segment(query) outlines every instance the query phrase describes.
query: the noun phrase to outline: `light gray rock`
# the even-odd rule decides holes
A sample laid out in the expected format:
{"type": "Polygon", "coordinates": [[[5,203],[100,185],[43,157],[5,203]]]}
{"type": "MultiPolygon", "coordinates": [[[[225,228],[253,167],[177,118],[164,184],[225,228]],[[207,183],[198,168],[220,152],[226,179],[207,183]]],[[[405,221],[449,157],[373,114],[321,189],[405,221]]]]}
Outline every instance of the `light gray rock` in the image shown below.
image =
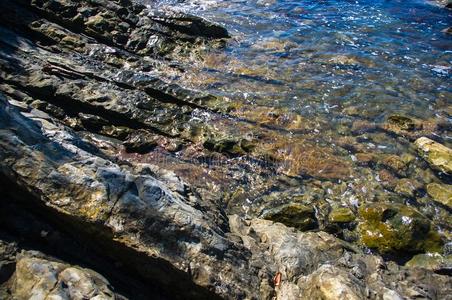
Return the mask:
{"type": "Polygon", "coordinates": [[[451,175],[452,173],[452,150],[441,144],[430,139],[425,137],[418,138],[414,143],[417,148],[420,155],[429,163],[432,168],[444,173],[451,175]]]}
{"type": "Polygon", "coordinates": [[[79,300],[86,299],[118,299],[114,292],[110,289],[108,281],[99,274],[91,270],[69,265],[59,262],[37,257],[34,257],[27,253],[23,253],[17,258],[16,269],[9,283],[9,289],[12,299],[75,299],[79,300]]]}

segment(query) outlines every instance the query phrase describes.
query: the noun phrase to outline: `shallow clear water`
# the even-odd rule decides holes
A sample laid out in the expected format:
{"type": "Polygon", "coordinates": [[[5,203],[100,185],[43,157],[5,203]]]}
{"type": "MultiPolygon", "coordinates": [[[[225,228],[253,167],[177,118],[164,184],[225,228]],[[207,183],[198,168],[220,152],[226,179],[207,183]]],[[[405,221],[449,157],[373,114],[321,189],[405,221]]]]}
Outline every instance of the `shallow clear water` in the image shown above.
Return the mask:
{"type": "Polygon", "coordinates": [[[236,136],[243,136],[249,133],[259,141],[258,147],[265,147],[257,155],[270,153],[278,162],[283,162],[284,167],[268,170],[269,177],[253,177],[253,172],[242,172],[232,167],[210,169],[219,173],[209,173],[210,177],[198,176],[194,169],[183,166],[185,177],[210,191],[225,190],[228,197],[228,213],[236,213],[248,216],[259,215],[262,210],[291,201],[293,195],[303,196],[301,202],[315,204],[316,209],[328,211],[327,207],[357,207],[370,202],[401,203],[415,207],[433,221],[436,229],[443,234],[448,242],[452,241],[450,210],[434,203],[426,191],[429,183],[452,183],[451,176],[439,176],[420,158],[412,142],[421,136],[428,136],[452,148],[452,36],[442,31],[452,25],[452,12],[434,3],[421,0],[403,1],[376,0],[340,1],[299,1],[265,0],[243,1],[204,0],[182,1],[166,0],[149,6],[188,12],[218,23],[227,28],[231,35],[225,47],[197,49],[181,59],[177,51],[172,59],[182,62],[186,71],[160,74],[181,85],[231,99],[234,105],[231,115],[261,124],[276,124],[277,130],[264,131],[263,127],[250,128],[227,118],[217,124],[208,117],[193,116],[236,136]],[[401,130],[406,119],[410,128],[401,130]],[[289,179],[279,174],[295,176],[289,179]],[[229,174],[224,177],[214,174],[229,174]]]}
{"type": "Polygon", "coordinates": [[[363,0],[357,1],[293,1],[271,0],[243,1],[196,0],[192,1],[162,1],[159,5],[201,16],[225,26],[233,37],[224,50],[207,57],[204,63],[195,65],[188,76],[187,85],[254,104],[288,108],[305,116],[340,122],[344,117],[343,110],[352,107],[362,117],[378,123],[390,114],[399,113],[422,118],[429,118],[438,113],[437,108],[449,106],[452,100],[450,79],[452,74],[452,37],[441,31],[452,24],[452,12],[432,3],[420,0],[406,1],[363,0]]]}

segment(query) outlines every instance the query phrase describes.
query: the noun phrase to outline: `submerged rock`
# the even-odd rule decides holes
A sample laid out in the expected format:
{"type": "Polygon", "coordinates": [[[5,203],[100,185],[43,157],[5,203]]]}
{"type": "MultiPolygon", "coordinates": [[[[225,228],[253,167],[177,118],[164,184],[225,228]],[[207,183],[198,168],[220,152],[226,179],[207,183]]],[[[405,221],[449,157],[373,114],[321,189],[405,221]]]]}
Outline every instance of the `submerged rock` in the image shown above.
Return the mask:
{"type": "Polygon", "coordinates": [[[419,191],[422,187],[421,183],[413,179],[407,178],[403,178],[399,180],[398,180],[394,190],[397,193],[403,196],[412,198],[416,196],[419,191]]]}
{"type": "Polygon", "coordinates": [[[424,254],[420,254],[416,255],[410,260],[405,265],[411,268],[421,268],[426,269],[437,272],[448,273],[452,272],[452,256],[450,255],[443,256],[443,255],[436,253],[428,253],[424,254]]]}
{"type": "Polygon", "coordinates": [[[388,118],[387,122],[387,126],[388,130],[391,130],[396,132],[401,131],[411,131],[422,128],[422,125],[411,118],[405,116],[399,115],[393,115],[388,118]]]}
{"type": "Polygon", "coordinates": [[[435,251],[437,252],[441,250],[442,242],[440,236],[433,230],[432,225],[429,220],[414,208],[404,205],[398,204],[376,203],[377,204],[365,205],[359,209],[360,221],[358,226],[358,230],[360,234],[360,242],[364,245],[370,248],[376,249],[381,253],[396,253],[400,251],[407,253],[412,253],[428,251],[435,251]]]}
{"type": "Polygon", "coordinates": [[[404,137],[412,141],[424,136],[432,137],[441,133],[444,128],[443,127],[448,125],[444,125],[444,120],[440,118],[430,119],[420,119],[413,117],[401,115],[392,115],[387,118],[387,120],[379,127],[384,131],[393,135],[404,137]]]}
{"type": "Polygon", "coordinates": [[[421,137],[415,141],[415,145],[420,155],[429,163],[432,168],[449,175],[452,175],[452,150],[441,144],[430,139],[425,137],[421,137]]]}
{"type": "Polygon", "coordinates": [[[341,207],[343,208],[337,208],[332,210],[328,218],[330,222],[335,223],[348,223],[354,221],[356,217],[351,209],[346,207],[341,207]]]}
{"type": "Polygon", "coordinates": [[[379,164],[392,171],[396,174],[400,176],[402,176],[406,175],[406,171],[408,167],[408,164],[400,157],[396,155],[380,155],[378,159],[378,164],[379,164]]]}
{"type": "Polygon", "coordinates": [[[446,206],[450,208],[452,208],[452,185],[443,184],[435,183],[431,183],[427,185],[427,192],[433,199],[433,200],[446,206]]]}
{"type": "Polygon", "coordinates": [[[317,221],[315,217],[315,212],[313,208],[302,204],[295,203],[291,203],[282,206],[267,210],[262,214],[262,218],[273,221],[282,223],[290,227],[296,228],[302,231],[313,229],[317,227],[317,221]]]}

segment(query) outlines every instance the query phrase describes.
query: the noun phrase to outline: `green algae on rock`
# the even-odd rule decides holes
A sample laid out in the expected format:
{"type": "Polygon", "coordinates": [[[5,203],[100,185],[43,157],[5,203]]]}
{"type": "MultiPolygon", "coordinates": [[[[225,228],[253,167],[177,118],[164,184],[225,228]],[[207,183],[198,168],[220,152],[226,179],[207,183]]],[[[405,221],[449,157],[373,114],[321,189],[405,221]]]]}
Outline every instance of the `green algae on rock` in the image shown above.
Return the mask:
{"type": "Polygon", "coordinates": [[[420,155],[429,163],[432,168],[442,172],[449,175],[452,175],[452,149],[445,146],[426,137],[421,137],[415,141],[415,145],[420,155]]]}
{"type": "Polygon", "coordinates": [[[432,225],[429,220],[414,208],[400,204],[376,203],[363,206],[359,210],[359,214],[361,219],[358,226],[358,230],[360,235],[360,242],[368,248],[376,249],[381,253],[396,253],[400,251],[411,253],[430,251],[437,252],[441,251],[442,242],[441,237],[433,230],[432,225]]]}
{"type": "Polygon", "coordinates": [[[433,199],[433,200],[446,206],[450,208],[452,208],[452,185],[443,184],[435,183],[431,183],[427,185],[427,192],[433,199]]]}
{"type": "Polygon", "coordinates": [[[335,223],[348,223],[354,221],[356,217],[351,209],[347,207],[340,207],[342,208],[337,208],[332,210],[328,218],[330,222],[335,223]]]}
{"type": "Polygon", "coordinates": [[[406,264],[407,267],[414,268],[421,268],[426,269],[437,272],[440,271],[452,270],[452,255],[448,255],[444,256],[438,253],[427,253],[421,254],[416,255],[410,260],[406,264]]]}

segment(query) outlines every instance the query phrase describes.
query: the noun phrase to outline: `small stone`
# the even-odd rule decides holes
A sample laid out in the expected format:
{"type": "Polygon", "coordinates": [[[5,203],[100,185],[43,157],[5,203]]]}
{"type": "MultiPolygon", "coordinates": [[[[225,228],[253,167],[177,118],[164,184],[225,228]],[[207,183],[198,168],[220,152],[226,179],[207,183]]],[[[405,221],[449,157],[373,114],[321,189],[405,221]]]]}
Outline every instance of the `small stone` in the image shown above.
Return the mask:
{"type": "Polygon", "coordinates": [[[441,250],[442,242],[440,236],[432,228],[429,220],[413,208],[405,205],[385,203],[374,203],[376,204],[367,205],[360,208],[359,212],[361,220],[358,229],[361,243],[367,247],[377,249],[382,253],[397,253],[398,251],[413,252],[428,251],[437,252],[441,250]]]}
{"type": "Polygon", "coordinates": [[[353,153],[358,153],[365,152],[366,148],[364,144],[357,142],[357,138],[350,136],[341,136],[336,140],[336,144],[341,147],[353,153]]]}
{"type": "Polygon", "coordinates": [[[332,210],[332,211],[329,215],[329,221],[333,223],[347,223],[351,222],[355,220],[355,216],[353,212],[350,208],[346,207],[340,207],[342,208],[337,208],[332,210]]]}
{"type": "Polygon", "coordinates": [[[343,55],[338,55],[331,57],[328,61],[328,63],[342,65],[353,65],[357,66],[361,65],[360,61],[358,61],[356,57],[343,55]]]}
{"type": "Polygon", "coordinates": [[[267,211],[262,215],[262,218],[276,222],[284,223],[287,226],[294,227],[300,230],[304,231],[316,228],[317,226],[317,221],[315,217],[315,212],[313,208],[308,206],[296,203],[293,203],[284,205],[278,207],[267,211]]]}
{"type": "Polygon", "coordinates": [[[355,121],[353,122],[351,130],[353,134],[362,134],[375,131],[377,128],[376,124],[366,121],[362,120],[358,120],[360,121],[355,121]]]}
{"type": "Polygon", "coordinates": [[[424,120],[418,119],[411,117],[400,115],[392,115],[381,125],[381,129],[393,135],[401,136],[409,139],[413,140],[425,134],[428,134],[436,130],[436,126],[434,123],[424,120]]]}
{"type": "Polygon", "coordinates": [[[388,118],[387,123],[391,129],[392,128],[398,130],[411,131],[419,128],[419,125],[411,118],[405,116],[399,115],[393,115],[388,118]]]}
{"type": "Polygon", "coordinates": [[[123,144],[127,152],[132,153],[136,153],[143,154],[147,153],[151,151],[158,145],[156,136],[151,134],[146,131],[138,130],[130,134],[128,138],[123,144]]]}
{"type": "Polygon", "coordinates": [[[452,176],[452,149],[430,139],[425,137],[421,137],[415,141],[415,145],[420,155],[429,163],[432,168],[452,176]]]}
{"type": "Polygon", "coordinates": [[[403,178],[403,179],[398,180],[397,184],[395,188],[395,192],[403,196],[408,197],[415,197],[417,191],[422,188],[422,187],[421,183],[415,180],[407,178],[403,178]]]}
{"type": "Polygon", "coordinates": [[[395,155],[386,155],[379,159],[378,163],[382,166],[392,171],[396,174],[400,176],[404,176],[406,175],[407,165],[399,156],[395,155]]]}
{"type": "Polygon", "coordinates": [[[376,154],[368,153],[357,153],[356,155],[357,163],[361,165],[365,165],[365,166],[374,164],[377,160],[377,156],[378,157],[376,154]]]}
{"type": "Polygon", "coordinates": [[[95,31],[102,32],[112,30],[113,26],[105,17],[99,14],[94,16],[89,17],[85,24],[88,28],[93,30],[95,31]]]}
{"type": "Polygon", "coordinates": [[[403,162],[408,165],[409,164],[415,160],[417,158],[413,155],[408,153],[405,153],[400,156],[402,157],[400,157],[403,162]]]}
{"type": "Polygon", "coordinates": [[[123,140],[127,138],[132,132],[133,130],[127,127],[121,126],[107,125],[109,126],[103,126],[100,132],[102,134],[123,140]]]}
{"type": "Polygon", "coordinates": [[[450,272],[452,269],[452,255],[443,256],[438,253],[426,253],[424,254],[420,254],[416,255],[410,260],[406,264],[407,267],[414,268],[421,268],[437,272],[441,270],[447,270],[450,272]]]}
{"type": "Polygon", "coordinates": [[[80,48],[84,46],[86,44],[81,39],[75,36],[65,36],[65,37],[61,39],[61,44],[64,46],[71,48],[80,48]]]}
{"type": "Polygon", "coordinates": [[[449,207],[450,208],[452,208],[452,185],[433,183],[431,183],[427,185],[427,192],[433,199],[435,201],[449,207]]]}
{"type": "Polygon", "coordinates": [[[384,186],[390,188],[391,190],[394,189],[397,184],[397,178],[389,171],[385,169],[383,169],[378,172],[378,177],[379,181],[381,181],[384,186]]]}
{"type": "Polygon", "coordinates": [[[343,113],[350,116],[360,116],[361,114],[361,113],[360,109],[356,106],[350,106],[343,109],[342,112],[343,113]]]}
{"type": "Polygon", "coordinates": [[[245,150],[241,147],[241,141],[236,140],[231,138],[216,139],[212,138],[204,142],[204,146],[208,149],[214,151],[222,153],[226,153],[231,155],[234,156],[238,156],[246,154],[245,150]]]}

